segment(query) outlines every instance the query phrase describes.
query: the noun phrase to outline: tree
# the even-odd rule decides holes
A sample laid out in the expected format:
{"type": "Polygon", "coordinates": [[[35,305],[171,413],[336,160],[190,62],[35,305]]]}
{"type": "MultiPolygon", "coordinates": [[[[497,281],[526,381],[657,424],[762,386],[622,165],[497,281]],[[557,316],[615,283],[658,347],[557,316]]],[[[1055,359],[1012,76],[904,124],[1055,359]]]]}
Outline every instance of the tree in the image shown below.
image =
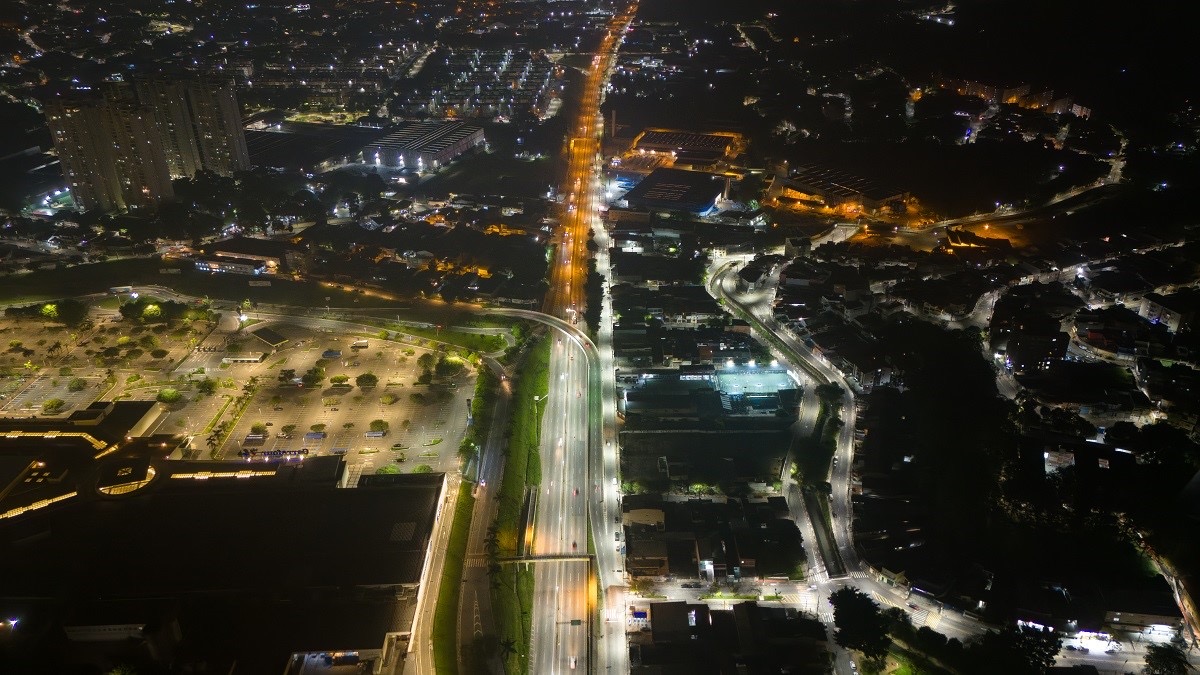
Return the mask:
{"type": "Polygon", "coordinates": [[[295,431],[297,424],[288,424],[284,425],[280,428],[280,432],[285,435],[291,435],[293,431],[295,431]]]}
{"type": "Polygon", "coordinates": [[[295,373],[296,373],[295,369],[282,369],[278,377],[278,380],[283,383],[291,383],[294,379],[296,377],[295,373]]]}
{"type": "Polygon", "coordinates": [[[860,651],[869,658],[879,658],[885,656],[891,643],[887,635],[887,621],[880,613],[878,605],[866,595],[854,588],[846,587],[831,594],[830,601],[834,608],[834,620],[837,630],[834,637],[837,644],[843,647],[860,651]]]}
{"type": "Polygon", "coordinates": [[[428,370],[432,368],[436,361],[435,357],[432,353],[426,352],[418,356],[417,365],[424,370],[428,370]]]}
{"type": "Polygon", "coordinates": [[[380,400],[381,405],[391,405],[397,402],[398,398],[395,394],[389,392],[381,396],[379,400],[380,400]]]}
{"type": "Polygon", "coordinates": [[[210,395],[216,392],[217,385],[217,381],[207,377],[197,383],[197,389],[200,393],[210,395]]]}
{"type": "Polygon", "coordinates": [[[156,397],[157,401],[168,404],[178,403],[182,398],[181,392],[177,389],[169,387],[165,387],[159,391],[156,397]]]}
{"type": "Polygon", "coordinates": [[[43,414],[52,415],[62,412],[66,404],[63,399],[55,398],[51,398],[43,402],[41,408],[43,414]]]}
{"type": "Polygon", "coordinates": [[[484,544],[488,555],[496,555],[499,549],[498,528],[498,524],[494,521],[487,529],[484,544]]]}
{"type": "Polygon", "coordinates": [[[1145,665],[1143,672],[1147,675],[1184,675],[1194,669],[1188,661],[1187,654],[1178,645],[1167,643],[1169,644],[1153,644],[1148,646],[1145,656],[1145,665]]]}
{"type": "Polygon", "coordinates": [[[341,385],[346,384],[349,380],[349,376],[342,374],[332,376],[329,378],[331,385],[341,385]]]}
{"type": "Polygon", "coordinates": [[[422,464],[417,466],[413,469],[412,473],[417,474],[424,474],[434,472],[433,467],[427,464],[422,464]]]}
{"type": "Polygon", "coordinates": [[[267,431],[267,427],[265,423],[261,422],[254,422],[251,427],[251,433],[256,434],[265,434],[267,431]]]}
{"type": "Polygon", "coordinates": [[[84,378],[75,377],[70,380],[68,384],[68,391],[73,392],[77,392],[82,391],[87,388],[87,382],[84,378]]]}
{"type": "Polygon", "coordinates": [[[326,425],[323,423],[317,423],[310,426],[310,430],[313,432],[322,432],[326,429],[326,425]]]}
{"type": "Polygon", "coordinates": [[[343,428],[347,430],[351,429],[355,426],[354,422],[347,422],[343,424],[343,428]]]}
{"type": "Polygon", "coordinates": [[[650,578],[640,577],[632,580],[629,587],[630,592],[646,597],[654,596],[658,594],[658,586],[656,582],[650,578]]]}
{"type": "Polygon", "coordinates": [[[814,390],[820,401],[829,406],[837,406],[841,402],[844,392],[840,386],[832,383],[817,385],[814,390]]]}
{"type": "Polygon", "coordinates": [[[1053,664],[1061,646],[1061,640],[1053,634],[1026,627],[1009,626],[1000,631],[989,631],[983,635],[967,649],[965,657],[970,666],[970,671],[982,675],[1030,675],[1043,673],[1053,664]]]}
{"type": "Polygon", "coordinates": [[[162,318],[163,313],[161,307],[157,304],[150,303],[152,304],[146,304],[142,310],[141,317],[144,321],[156,321],[162,318]]]}
{"type": "Polygon", "coordinates": [[[376,470],[376,474],[385,475],[393,475],[402,473],[401,469],[394,464],[388,464],[381,467],[376,470]]]}
{"type": "Polygon", "coordinates": [[[449,357],[442,355],[438,360],[434,367],[435,374],[439,377],[450,377],[461,373],[465,368],[465,363],[458,357],[449,357]]]}
{"type": "Polygon", "coordinates": [[[355,382],[358,387],[363,388],[375,387],[378,383],[378,377],[372,373],[367,372],[359,375],[355,378],[355,382]]]}
{"type": "Polygon", "coordinates": [[[516,650],[516,644],[514,639],[510,638],[506,638],[500,642],[499,646],[503,659],[506,660],[514,654],[516,650]]]}
{"type": "Polygon", "coordinates": [[[380,419],[375,419],[370,422],[369,429],[373,432],[387,432],[390,426],[387,421],[380,419]]]}
{"type": "Polygon", "coordinates": [[[886,631],[892,638],[907,642],[911,642],[915,633],[911,618],[907,611],[902,608],[896,607],[890,607],[881,611],[881,615],[885,622],[886,631]]]}
{"type": "Polygon", "coordinates": [[[308,370],[302,377],[302,383],[307,387],[317,387],[325,378],[325,372],[324,368],[315,366],[308,370]]]}
{"type": "Polygon", "coordinates": [[[56,321],[59,317],[59,312],[57,304],[53,303],[47,303],[42,306],[40,313],[41,317],[48,321],[56,321]]]}

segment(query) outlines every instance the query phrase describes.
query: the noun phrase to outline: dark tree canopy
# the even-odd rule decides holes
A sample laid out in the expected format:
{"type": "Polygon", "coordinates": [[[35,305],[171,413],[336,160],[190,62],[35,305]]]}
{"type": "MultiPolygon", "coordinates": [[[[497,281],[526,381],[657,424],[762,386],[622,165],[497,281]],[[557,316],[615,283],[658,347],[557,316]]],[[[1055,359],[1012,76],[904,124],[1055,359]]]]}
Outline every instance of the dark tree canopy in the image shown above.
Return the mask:
{"type": "Polygon", "coordinates": [[[860,651],[869,658],[879,658],[885,656],[892,642],[887,635],[888,621],[881,613],[877,604],[866,595],[857,589],[846,587],[831,594],[830,601],[834,608],[834,620],[837,630],[834,637],[837,644],[843,647],[860,651]]]}
{"type": "Polygon", "coordinates": [[[1165,644],[1161,645],[1149,645],[1145,656],[1145,667],[1143,672],[1147,675],[1185,675],[1193,670],[1187,658],[1187,654],[1179,647],[1174,644],[1165,644]]]}
{"type": "Polygon", "coordinates": [[[1032,675],[1044,673],[1053,663],[1061,648],[1061,640],[1052,633],[1043,632],[1032,628],[1010,626],[998,632],[989,630],[967,649],[966,659],[972,672],[982,675],[1032,675]]]}

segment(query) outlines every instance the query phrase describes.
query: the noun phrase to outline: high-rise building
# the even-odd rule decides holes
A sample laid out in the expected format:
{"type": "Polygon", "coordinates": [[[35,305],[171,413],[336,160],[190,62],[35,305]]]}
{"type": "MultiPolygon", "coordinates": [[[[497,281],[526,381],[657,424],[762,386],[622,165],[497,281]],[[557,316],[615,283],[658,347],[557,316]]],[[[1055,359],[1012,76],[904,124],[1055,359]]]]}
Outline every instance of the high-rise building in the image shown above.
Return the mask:
{"type": "Polygon", "coordinates": [[[162,75],[134,79],[134,87],[138,101],[155,108],[172,177],[191,177],[201,169],[227,176],[250,167],[248,153],[233,79],[213,76],[178,78],[162,75]]]}
{"type": "Polygon", "coordinates": [[[135,103],[113,102],[108,106],[109,137],[113,139],[117,174],[126,208],[151,206],[174,197],[157,118],[152,108],[135,103]]]}
{"type": "Polygon", "coordinates": [[[158,130],[157,119],[152,109],[129,101],[91,95],[74,94],[46,101],[45,111],[64,175],[77,206],[84,210],[114,211],[151,206],[172,197],[173,193],[158,130]]]}
{"type": "Polygon", "coordinates": [[[202,165],[196,141],[193,122],[187,99],[178,83],[161,76],[136,79],[134,84],[137,99],[155,109],[171,178],[191,177],[200,170],[202,165]]]}
{"type": "Polygon", "coordinates": [[[223,78],[212,76],[185,82],[186,97],[192,116],[194,133],[200,156],[202,168],[226,176],[249,168],[249,157],[234,82],[231,78],[223,78]]]}
{"type": "Polygon", "coordinates": [[[151,206],[173,196],[170,179],[191,177],[203,169],[227,176],[250,166],[233,79],[206,76],[175,78],[161,75],[135,79],[132,84],[116,82],[105,83],[99,94],[74,93],[45,101],[45,110],[66,180],[80,209],[112,211],[151,206]]]}

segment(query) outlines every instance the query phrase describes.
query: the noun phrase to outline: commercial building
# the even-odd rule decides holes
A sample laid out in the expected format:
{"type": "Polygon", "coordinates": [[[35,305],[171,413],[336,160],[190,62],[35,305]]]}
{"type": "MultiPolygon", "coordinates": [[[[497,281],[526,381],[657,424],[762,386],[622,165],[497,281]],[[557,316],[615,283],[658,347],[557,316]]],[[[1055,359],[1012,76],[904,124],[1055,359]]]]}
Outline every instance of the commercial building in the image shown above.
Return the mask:
{"type": "Polygon", "coordinates": [[[362,153],[364,163],[392,167],[405,167],[420,170],[435,170],[470,150],[484,145],[486,141],[481,128],[458,121],[443,122],[429,121],[409,124],[364,147],[362,153]]]}
{"type": "Polygon", "coordinates": [[[689,167],[699,169],[710,168],[723,161],[731,160],[741,153],[744,146],[744,140],[740,135],[732,133],[697,133],[670,129],[650,128],[642,131],[634,140],[628,152],[629,156],[649,154],[654,155],[665,155],[670,157],[669,166],[689,167]]]}
{"type": "Polygon", "coordinates": [[[786,176],[779,175],[768,190],[770,196],[804,203],[816,207],[840,208],[851,207],[869,212],[874,212],[886,207],[898,207],[909,197],[908,193],[879,186],[872,181],[834,168],[814,165],[792,169],[786,176]]]}
{"type": "Polygon", "coordinates": [[[708,215],[716,212],[716,203],[726,186],[724,177],[709,173],[669,168],[660,168],[654,170],[623,197],[631,208],[654,210],[680,211],[697,215],[708,215]]]}
{"type": "Polygon", "coordinates": [[[265,263],[260,260],[248,258],[216,255],[217,256],[204,256],[196,258],[195,265],[198,271],[217,272],[255,276],[267,273],[268,269],[265,263]]]}
{"type": "Polygon", "coordinates": [[[282,672],[294,654],[345,654],[354,659],[397,662],[405,653],[420,589],[428,573],[427,552],[444,485],[444,474],[374,476],[360,480],[357,489],[345,489],[348,472],[343,457],[325,456],[304,459],[261,452],[254,461],[181,461],[169,459],[182,439],[168,436],[139,436],[154,425],[158,403],[122,401],[95,405],[65,420],[2,420],[0,429],[0,547],[21,553],[0,558],[0,613],[19,620],[26,641],[8,664],[16,672],[67,672],[86,665],[104,672],[122,662],[139,662],[183,670],[205,663],[208,672],[282,672]]]}
{"type": "Polygon", "coordinates": [[[207,244],[202,249],[202,254],[196,258],[196,267],[202,271],[223,272],[251,275],[276,274],[283,270],[295,272],[302,272],[307,268],[308,256],[302,247],[287,241],[237,236],[207,244]]]}
{"type": "Polygon", "coordinates": [[[704,673],[745,672],[753,673],[784,672],[800,675],[813,675],[830,672],[832,659],[825,627],[816,619],[791,608],[761,605],[754,601],[735,603],[727,609],[714,609],[707,604],[682,601],[650,602],[647,612],[635,608],[633,617],[650,615],[642,630],[630,635],[631,673],[635,675],[674,672],[704,673]]]}

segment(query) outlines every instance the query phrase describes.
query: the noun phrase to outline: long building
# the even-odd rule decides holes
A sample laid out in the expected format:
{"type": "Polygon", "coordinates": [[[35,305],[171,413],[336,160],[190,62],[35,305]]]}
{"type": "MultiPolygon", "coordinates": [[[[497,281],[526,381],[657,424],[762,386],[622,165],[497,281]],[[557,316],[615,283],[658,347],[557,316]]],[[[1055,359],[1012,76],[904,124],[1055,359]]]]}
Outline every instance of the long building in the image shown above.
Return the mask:
{"type": "Polygon", "coordinates": [[[392,167],[406,167],[421,170],[436,169],[472,149],[484,145],[486,141],[481,128],[458,121],[441,122],[427,121],[408,125],[364,147],[362,154],[364,163],[392,167]]]}

